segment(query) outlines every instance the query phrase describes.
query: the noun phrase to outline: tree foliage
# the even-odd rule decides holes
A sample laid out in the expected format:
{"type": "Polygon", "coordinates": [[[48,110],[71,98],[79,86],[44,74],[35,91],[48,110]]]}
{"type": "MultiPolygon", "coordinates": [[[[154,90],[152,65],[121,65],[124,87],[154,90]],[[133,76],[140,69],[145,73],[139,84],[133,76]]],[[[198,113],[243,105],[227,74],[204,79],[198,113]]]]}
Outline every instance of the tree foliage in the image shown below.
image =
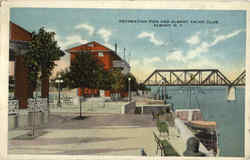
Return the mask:
{"type": "Polygon", "coordinates": [[[112,82],[111,89],[114,91],[125,91],[127,92],[129,88],[129,82],[130,84],[130,90],[133,91],[137,91],[138,89],[138,84],[135,77],[130,73],[126,74],[127,75],[122,74],[122,72],[118,69],[116,69],[112,71],[112,78],[111,76],[112,82]],[[130,78],[130,83],[129,80],[129,76],[130,78]]]}
{"type": "Polygon", "coordinates": [[[50,76],[55,66],[56,66],[55,61],[61,59],[59,58],[65,55],[65,54],[60,48],[57,44],[57,42],[54,37],[55,36],[55,32],[47,32],[43,27],[41,28],[40,28],[38,32],[32,32],[32,39],[29,43],[29,47],[28,52],[24,55],[25,65],[27,67],[28,71],[28,79],[33,89],[36,87],[38,78],[46,78],[50,76]]]}
{"type": "Polygon", "coordinates": [[[103,68],[101,68],[100,72],[98,73],[98,77],[97,86],[96,84],[97,89],[107,90],[111,90],[112,88],[112,84],[114,83],[114,79],[111,71],[106,70],[103,68]]]}
{"type": "Polygon", "coordinates": [[[76,55],[75,59],[71,64],[71,65],[67,74],[67,77],[69,80],[68,84],[69,88],[97,88],[99,84],[100,86],[99,77],[103,75],[100,75],[103,70],[103,67],[99,60],[92,55],[87,53],[83,53],[76,55]]]}
{"type": "Polygon", "coordinates": [[[125,85],[126,81],[125,76],[120,72],[122,71],[117,70],[113,70],[112,73],[112,78],[113,82],[111,86],[111,88],[112,90],[117,92],[119,91],[123,91],[125,89],[125,85]]]}
{"type": "Polygon", "coordinates": [[[138,84],[135,77],[131,74],[123,75],[120,69],[105,70],[102,63],[93,55],[83,52],[81,53],[76,55],[75,59],[72,61],[71,65],[67,71],[60,72],[61,76],[64,81],[65,86],[64,87],[68,86],[68,88],[87,88],[94,89],[111,90],[117,92],[124,91],[128,91],[129,86],[128,77],[130,77],[131,78],[130,83],[130,87],[131,91],[137,91],[138,89],[138,84]]]}
{"type": "MultiPolygon", "coordinates": [[[[103,85],[101,81],[105,74],[109,74],[108,73],[104,71],[102,64],[97,58],[90,54],[83,52],[81,53],[76,55],[75,59],[72,62],[69,69],[66,73],[65,77],[64,78],[69,88],[89,88],[96,89],[102,87],[103,87],[103,85]]],[[[82,111],[81,98],[80,99],[80,119],[83,119],[82,115],[82,111]]]]}

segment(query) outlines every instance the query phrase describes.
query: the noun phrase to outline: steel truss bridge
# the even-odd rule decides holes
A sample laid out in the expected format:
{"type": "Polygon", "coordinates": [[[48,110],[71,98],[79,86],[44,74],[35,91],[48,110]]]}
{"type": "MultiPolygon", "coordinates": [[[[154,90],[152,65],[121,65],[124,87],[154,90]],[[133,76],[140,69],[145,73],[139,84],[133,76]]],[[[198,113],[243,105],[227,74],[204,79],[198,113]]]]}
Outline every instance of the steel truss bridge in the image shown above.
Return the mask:
{"type": "Polygon", "coordinates": [[[161,85],[172,86],[243,86],[245,85],[246,71],[244,70],[235,80],[231,81],[217,69],[185,69],[175,70],[161,69],[157,69],[150,75],[149,75],[143,83],[144,84],[148,86],[157,86],[161,85]]]}

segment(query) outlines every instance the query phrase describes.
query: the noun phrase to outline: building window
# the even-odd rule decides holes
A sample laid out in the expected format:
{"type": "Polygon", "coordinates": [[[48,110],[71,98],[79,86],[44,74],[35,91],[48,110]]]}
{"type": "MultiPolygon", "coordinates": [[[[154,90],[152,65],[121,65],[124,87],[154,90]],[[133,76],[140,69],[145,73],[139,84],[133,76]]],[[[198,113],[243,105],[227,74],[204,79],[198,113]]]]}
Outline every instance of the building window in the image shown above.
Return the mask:
{"type": "Polygon", "coordinates": [[[89,43],[88,46],[89,47],[94,47],[94,44],[93,43],[89,43]]]}
{"type": "Polygon", "coordinates": [[[99,52],[98,55],[98,56],[103,57],[104,56],[103,52],[99,52]]]}

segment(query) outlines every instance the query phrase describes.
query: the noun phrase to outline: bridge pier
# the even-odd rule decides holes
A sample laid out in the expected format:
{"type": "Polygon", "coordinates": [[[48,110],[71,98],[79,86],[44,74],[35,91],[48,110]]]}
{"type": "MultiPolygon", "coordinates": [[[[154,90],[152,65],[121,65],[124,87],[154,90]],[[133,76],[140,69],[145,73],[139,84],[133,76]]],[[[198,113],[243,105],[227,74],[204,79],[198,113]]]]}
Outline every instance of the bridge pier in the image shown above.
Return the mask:
{"type": "Polygon", "coordinates": [[[229,86],[228,89],[227,96],[227,100],[230,101],[235,101],[236,100],[236,96],[235,87],[233,86],[229,86]]]}

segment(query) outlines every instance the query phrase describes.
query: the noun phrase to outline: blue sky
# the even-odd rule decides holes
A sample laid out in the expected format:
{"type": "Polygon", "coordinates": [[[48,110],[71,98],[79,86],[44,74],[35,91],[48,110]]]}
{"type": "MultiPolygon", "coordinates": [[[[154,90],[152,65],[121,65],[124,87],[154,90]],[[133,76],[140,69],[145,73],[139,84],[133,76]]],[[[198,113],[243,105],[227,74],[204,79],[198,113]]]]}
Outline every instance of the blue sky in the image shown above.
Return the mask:
{"type": "MultiPolygon", "coordinates": [[[[96,41],[114,50],[114,44],[118,43],[118,54],[123,57],[123,48],[126,48],[126,59],[131,65],[133,74],[140,80],[144,80],[154,69],[180,69],[195,68],[200,69],[205,68],[214,69],[218,69],[232,80],[245,69],[245,51],[246,29],[246,12],[244,11],[186,10],[145,10],[139,9],[135,10],[123,9],[81,9],[25,8],[12,8],[10,20],[21,26],[29,31],[36,31],[43,26],[49,31],[55,31],[57,40],[60,47],[66,49],[84,43],[91,41],[96,41]],[[153,23],[149,23],[149,20],[185,20],[189,23],[183,23],[182,26],[172,27],[155,27],[153,23]],[[147,20],[147,23],[120,23],[119,20],[147,20]],[[205,23],[191,23],[191,21],[196,21],[201,19],[205,23]],[[217,23],[210,24],[206,21],[212,22],[217,21],[217,23]]],[[[69,55],[67,55],[57,62],[58,65],[55,72],[69,65],[69,55]]]]}

